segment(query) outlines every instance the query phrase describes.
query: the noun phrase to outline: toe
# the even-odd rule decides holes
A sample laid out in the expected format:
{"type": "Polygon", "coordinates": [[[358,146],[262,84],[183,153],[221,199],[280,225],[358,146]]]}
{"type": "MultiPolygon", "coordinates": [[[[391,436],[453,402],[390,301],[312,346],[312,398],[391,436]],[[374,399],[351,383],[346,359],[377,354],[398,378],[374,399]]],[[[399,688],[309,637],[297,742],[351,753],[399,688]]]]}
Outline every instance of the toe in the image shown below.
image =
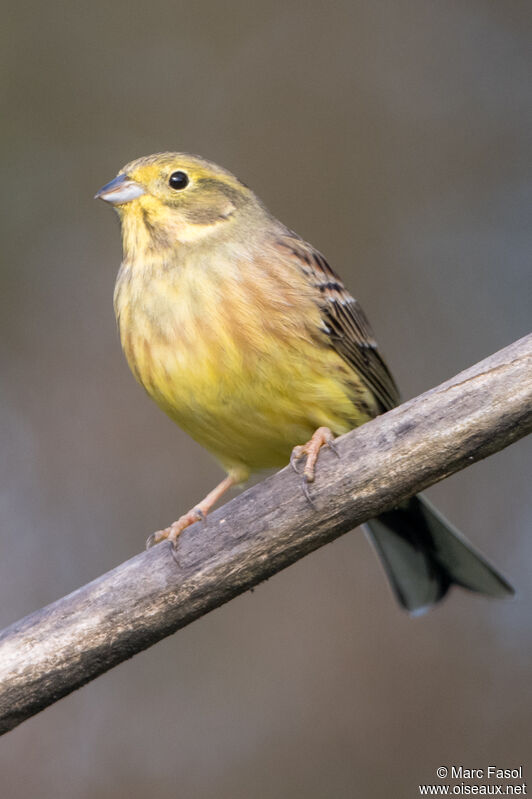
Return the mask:
{"type": "Polygon", "coordinates": [[[306,444],[297,446],[293,448],[290,459],[290,464],[296,473],[301,473],[297,465],[299,460],[306,456],[306,462],[303,471],[305,495],[310,503],[313,504],[308,490],[308,484],[314,482],[316,465],[320,451],[323,446],[329,446],[338,458],[340,456],[334,441],[334,436],[330,429],[325,427],[320,427],[315,432],[311,438],[306,444]]]}
{"type": "Polygon", "coordinates": [[[316,506],[314,501],[310,493],[308,482],[305,478],[302,483],[302,487],[304,495],[307,501],[311,506],[314,510],[316,506]]]}
{"type": "Polygon", "coordinates": [[[298,474],[300,474],[300,471],[298,465],[299,462],[305,454],[305,450],[304,446],[299,445],[294,447],[291,453],[290,458],[290,465],[294,471],[298,474]]]}
{"type": "Polygon", "coordinates": [[[164,540],[168,537],[168,530],[160,530],[153,533],[147,538],[146,543],[146,549],[149,549],[164,540]]]}
{"type": "Polygon", "coordinates": [[[175,544],[177,538],[181,533],[185,529],[196,522],[199,521],[205,520],[206,516],[205,512],[200,508],[194,508],[181,517],[168,528],[167,539],[175,544]]]}
{"type": "Polygon", "coordinates": [[[191,510],[181,517],[167,528],[163,530],[156,531],[149,536],[146,542],[146,550],[157,544],[165,540],[169,541],[175,546],[176,541],[181,532],[189,526],[198,521],[205,520],[207,514],[199,507],[191,510]]]}
{"type": "Polygon", "coordinates": [[[311,451],[307,456],[307,458],[303,472],[304,478],[307,483],[312,483],[315,479],[315,469],[317,461],[318,455],[318,451],[311,451]]]}
{"type": "Polygon", "coordinates": [[[338,447],[334,439],[334,438],[331,437],[331,439],[327,441],[327,445],[332,451],[336,456],[338,458],[342,457],[341,456],[338,447]]]}

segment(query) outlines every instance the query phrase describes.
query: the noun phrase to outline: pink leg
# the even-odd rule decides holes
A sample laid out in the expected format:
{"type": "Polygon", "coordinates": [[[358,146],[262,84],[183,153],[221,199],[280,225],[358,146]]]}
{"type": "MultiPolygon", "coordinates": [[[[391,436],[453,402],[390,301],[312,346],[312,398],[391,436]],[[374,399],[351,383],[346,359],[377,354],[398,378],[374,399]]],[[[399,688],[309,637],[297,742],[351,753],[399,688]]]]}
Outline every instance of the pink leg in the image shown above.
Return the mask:
{"type": "Polygon", "coordinates": [[[196,506],[178,519],[167,528],[153,533],[146,541],[146,549],[164,540],[168,540],[175,544],[177,538],[181,532],[189,526],[196,522],[204,519],[209,511],[225,492],[239,481],[234,475],[229,475],[220,483],[196,506]]]}

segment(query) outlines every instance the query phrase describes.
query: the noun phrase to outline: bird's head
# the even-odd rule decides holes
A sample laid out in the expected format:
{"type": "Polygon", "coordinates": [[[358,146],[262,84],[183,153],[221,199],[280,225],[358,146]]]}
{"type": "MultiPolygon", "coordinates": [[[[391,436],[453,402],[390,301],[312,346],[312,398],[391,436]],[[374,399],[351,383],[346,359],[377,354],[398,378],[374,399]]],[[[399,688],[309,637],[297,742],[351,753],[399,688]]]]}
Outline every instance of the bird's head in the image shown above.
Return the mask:
{"type": "Polygon", "coordinates": [[[121,218],[125,250],[136,249],[163,248],[200,240],[229,230],[245,209],[261,207],[253,192],[226,170],[197,156],[179,153],[161,153],[133,160],[121,169],[116,177],[97,192],[96,197],[114,205],[121,218]]]}

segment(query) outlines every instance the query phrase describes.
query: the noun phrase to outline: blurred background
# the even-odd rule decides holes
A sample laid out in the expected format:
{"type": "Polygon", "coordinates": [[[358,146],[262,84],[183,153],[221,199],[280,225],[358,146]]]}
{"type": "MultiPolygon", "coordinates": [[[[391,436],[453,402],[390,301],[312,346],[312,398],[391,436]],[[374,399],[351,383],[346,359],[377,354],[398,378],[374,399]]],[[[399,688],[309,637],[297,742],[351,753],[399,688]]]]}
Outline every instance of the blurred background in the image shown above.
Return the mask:
{"type": "MultiPolygon", "coordinates": [[[[140,551],[149,532],[168,524],[207,492],[220,478],[220,469],[152,404],[129,373],[119,347],[112,306],[113,286],[121,255],[118,222],[110,208],[92,200],[94,192],[132,158],[161,150],[189,150],[221,163],[253,188],[277,216],[323,251],[365,308],[406,398],[428,389],[528,332],[531,315],[530,149],[532,116],[530,4],[526,1],[270,2],[68,2],[31,0],[4,8],[0,48],[2,92],[1,160],[0,435],[0,623],[2,627],[83,584],[140,551]]],[[[441,608],[412,621],[395,604],[376,558],[358,529],[116,669],[12,731],[0,741],[0,793],[4,799],[185,797],[226,799],[415,797],[420,783],[435,782],[438,765],[523,767],[530,780],[532,629],[530,443],[523,441],[431,489],[430,497],[518,587],[516,600],[496,603],[455,590],[441,608]]]]}

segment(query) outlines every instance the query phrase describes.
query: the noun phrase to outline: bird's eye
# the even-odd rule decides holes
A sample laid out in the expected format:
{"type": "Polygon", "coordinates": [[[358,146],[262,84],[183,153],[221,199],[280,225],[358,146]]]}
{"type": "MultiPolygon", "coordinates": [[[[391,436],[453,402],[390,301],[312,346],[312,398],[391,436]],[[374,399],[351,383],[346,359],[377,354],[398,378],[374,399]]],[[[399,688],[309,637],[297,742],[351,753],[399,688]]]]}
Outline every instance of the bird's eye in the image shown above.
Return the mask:
{"type": "Polygon", "coordinates": [[[186,188],[189,182],[189,179],[186,173],[182,171],[176,171],[170,175],[169,182],[170,187],[176,190],[180,190],[186,188]]]}

